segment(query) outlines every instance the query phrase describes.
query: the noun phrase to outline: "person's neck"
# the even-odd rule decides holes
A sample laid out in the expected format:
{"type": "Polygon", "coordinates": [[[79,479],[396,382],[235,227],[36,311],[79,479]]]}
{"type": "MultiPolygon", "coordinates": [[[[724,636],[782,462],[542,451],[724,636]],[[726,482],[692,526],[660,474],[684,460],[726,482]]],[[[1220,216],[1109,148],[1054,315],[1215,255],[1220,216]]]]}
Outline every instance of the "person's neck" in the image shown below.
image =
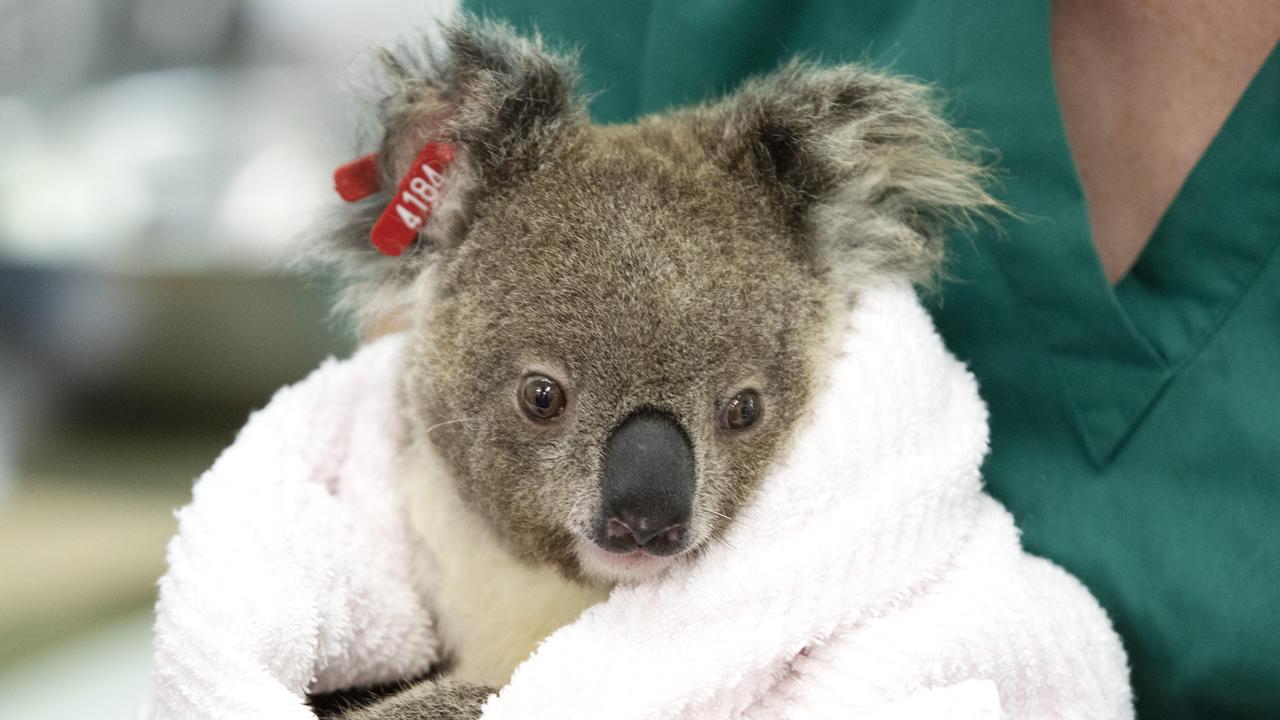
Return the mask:
{"type": "Polygon", "coordinates": [[[1065,127],[1089,207],[1093,239],[1108,279],[1117,283],[1134,264],[1179,189],[1280,37],[1280,3],[1251,0],[1184,0],[1176,3],[1157,0],[1056,0],[1052,12],[1052,45],[1054,72],[1065,127]]]}

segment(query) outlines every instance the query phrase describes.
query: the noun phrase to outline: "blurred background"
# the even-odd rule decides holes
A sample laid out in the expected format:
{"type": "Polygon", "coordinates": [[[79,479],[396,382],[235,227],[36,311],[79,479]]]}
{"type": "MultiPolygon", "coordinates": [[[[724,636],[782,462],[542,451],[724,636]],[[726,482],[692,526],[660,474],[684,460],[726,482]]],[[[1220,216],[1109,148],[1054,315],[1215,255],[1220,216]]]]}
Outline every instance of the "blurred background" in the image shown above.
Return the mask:
{"type": "Polygon", "coordinates": [[[305,376],[325,355],[347,353],[353,341],[342,325],[327,318],[331,280],[292,265],[305,249],[307,224],[333,199],[331,170],[356,154],[358,108],[351,86],[372,44],[405,35],[453,10],[454,0],[0,0],[0,718],[132,718],[146,693],[152,602],[176,508],[188,501],[192,482],[277,387],[305,376]]]}

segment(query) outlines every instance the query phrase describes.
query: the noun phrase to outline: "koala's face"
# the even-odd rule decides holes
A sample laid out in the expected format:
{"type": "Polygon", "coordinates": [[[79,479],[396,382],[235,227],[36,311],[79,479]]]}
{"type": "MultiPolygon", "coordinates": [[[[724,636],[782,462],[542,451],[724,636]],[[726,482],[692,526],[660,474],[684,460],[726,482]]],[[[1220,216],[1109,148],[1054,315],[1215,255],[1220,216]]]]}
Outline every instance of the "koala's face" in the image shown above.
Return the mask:
{"type": "Polygon", "coordinates": [[[431,440],[451,464],[462,498],[486,517],[511,549],[535,561],[554,563],[571,577],[611,581],[642,578],[715,541],[741,510],[780,453],[808,400],[828,315],[829,295],[792,230],[742,182],[714,164],[693,140],[682,141],[680,124],[655,122],[640,128],[586,129],[526,182],[484,204],[455,255],[442,267],[412,355],[411,402],[431,440]]]}
{"type": "Polygon", "coordinates": [[[534,562],[550,563],[574,578],[609,582],[644,578],[714,542],[732,524],[782,453],[826,366],[830,318],[866,284],[928,276],[941,256],[941,231],[947,221],[992,204],[959,136],[935,115],[922,87],[854,66],[821,69],[793,63],[719,102],[617,128],[592,126],[575,91],[573,62],[493,25],[465,20],[445,30],[447,64],[413,48],[386,59],[394,88],[379,104],[384,135],[379,161],[384,192],[351,207],[334,233],[367,249],[370,228],[423,142],[451,142],[458,154],[444,186],[445,203],[404,258],[374,258],[354,269],[359,306],[375,315],[386,302],[413,315],[417,329],[408,353],[407,398],[415,440],[433,443],[450,465],[459,493],[512,551],[534,562]]]}

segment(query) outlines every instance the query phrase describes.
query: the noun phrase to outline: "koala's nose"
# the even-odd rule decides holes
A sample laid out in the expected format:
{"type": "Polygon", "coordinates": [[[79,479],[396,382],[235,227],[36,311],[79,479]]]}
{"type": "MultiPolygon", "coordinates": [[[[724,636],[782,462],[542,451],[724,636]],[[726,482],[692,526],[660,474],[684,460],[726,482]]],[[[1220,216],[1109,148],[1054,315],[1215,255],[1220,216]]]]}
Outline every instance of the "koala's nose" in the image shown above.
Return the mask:
{"type": "Polygon", "coordinates": [[[641,547],[647,551],[656,555],[665,555],[674,553],[683,547],[688,527],[687,520],[662,527],[663,522],[653,523],[644,517],[637,518],[627,513],[621,513],[621,517],[609,517],[605,525],[604,539],[602,545],[607,549],[617,552],[626,552],[641,547]]]}
{"type": "Polygon", "coordinates": [[[685,432],[678,422],[668,414],[652,410],[642,410],[631,415],[613,431],[606,444],[603,467],[601,511],[596,532],[596,543],[610,552],[624,553],[640,548],[654,555],[671,555],[685,548],[691,518],[695,486],[694,460],[691,445],[685,432]]]}

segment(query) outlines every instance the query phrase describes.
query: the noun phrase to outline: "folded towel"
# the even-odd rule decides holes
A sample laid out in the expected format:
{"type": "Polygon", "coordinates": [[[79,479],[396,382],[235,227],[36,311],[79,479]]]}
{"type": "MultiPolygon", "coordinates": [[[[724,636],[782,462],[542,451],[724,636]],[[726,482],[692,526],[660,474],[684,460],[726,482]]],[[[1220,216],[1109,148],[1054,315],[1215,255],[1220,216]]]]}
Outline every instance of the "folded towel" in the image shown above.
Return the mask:
{"type": "MultiPolygon", "coordinates": [[[[549,637],[485,706],[485,718],[826,718],[830,717],[1131,718],[1126,656],[1103,611],[1076,580],[1052,564],[1024,553],[1008,512],[982,492],[979,468],[987,446],[986,412],[971,375],[946,350],[909,286],[893,285],[866,291],[853,310],[825,385],[789,448],[725,538],[698,559],[648,583],[622,588],[549,637]]],[[[372,343],[346,362],[327,364],[302,383],[280,392],[197,484],[193,503],[181,511],[158,604],[152,718],[310,718],[305,694],[419,675],[437,659],[430,620],[411,587],[408,527],[392,471],[403,443],[396,399],[401,338],[372,343]]]]}
{"type": "Polygon", "coordinates": [[[161,581],[155,632],[151,716],[158,718],[232,718],[315,719],[304,701],[307,692],[370,684],[425,673],[437,657],[430,620],[411,587],[407,534],[395,488],[393,467],[400,443],[395,384],[402,342],[398,336],[372,344],[345,362],[327,362],[303,382],[278,392],[267,407],[254,415],[233,443],[195,485],[192,503],[178,513],[178,533],[168,546],[168,571],[161,581]]]}

